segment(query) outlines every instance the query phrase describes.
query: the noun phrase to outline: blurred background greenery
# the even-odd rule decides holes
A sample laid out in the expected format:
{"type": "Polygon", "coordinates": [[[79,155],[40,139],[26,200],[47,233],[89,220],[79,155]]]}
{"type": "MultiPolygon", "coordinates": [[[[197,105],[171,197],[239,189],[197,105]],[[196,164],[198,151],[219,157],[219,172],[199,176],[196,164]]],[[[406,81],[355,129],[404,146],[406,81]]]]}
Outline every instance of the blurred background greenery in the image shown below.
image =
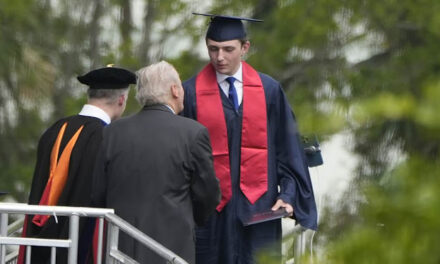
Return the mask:
{"type": "MultiPolygon", "coordinates": [[[[202,42],[208,20],[190,15],[193,11],[247,16],[264,19],[264,23],[248,25],[252,47],[247,59],[255,68],[280,80],[295,112],[301,133],[305,135],[316,134],[322,143],[339,133],[349,133],[350,141],[346,148],[359,160],[350,185],[335,207],[323,203],[319,229],[314,240],[316,251],[307,261],[319,263],[440,263],[440,252],[436,249],[440,239],[440,167],[439,159],[440,137],[440,60],[440,0],[245,0],[241,1],[139,0],[0,0],[0,190],[9,192],[11,197],[20,202],[26,202],[35,161],[37,141],[43,130],[60,117],[77,113],[85,100],[85,88],[78,83],[75,77],[92,69],[111,63],[134,70],[164,58],[175,65],[184,80],[197,72],[207,61],[202,42]]],[[[138,111],[132,90],[125,116],[138,111]]]]}

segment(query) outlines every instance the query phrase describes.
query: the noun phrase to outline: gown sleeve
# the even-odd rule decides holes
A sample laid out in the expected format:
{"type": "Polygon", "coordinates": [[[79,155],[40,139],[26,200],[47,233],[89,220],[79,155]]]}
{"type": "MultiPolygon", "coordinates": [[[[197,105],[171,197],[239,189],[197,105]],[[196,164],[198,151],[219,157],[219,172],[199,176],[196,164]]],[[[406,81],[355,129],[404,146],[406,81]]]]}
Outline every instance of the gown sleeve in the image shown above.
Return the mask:
{"type": "Polygon", "coordinates": [[[304,227],[312,229],[317,229],[317,213],[312,184],[308,168],[305,162],[305,157],[295,119],[294,115],[280,86],[277,98],[276,107],[278,112],[278,116],[276,124],[276,140],[277,174],[279,179],[280,191],[278,198],[293,206],[295,219],[304,227]]]}

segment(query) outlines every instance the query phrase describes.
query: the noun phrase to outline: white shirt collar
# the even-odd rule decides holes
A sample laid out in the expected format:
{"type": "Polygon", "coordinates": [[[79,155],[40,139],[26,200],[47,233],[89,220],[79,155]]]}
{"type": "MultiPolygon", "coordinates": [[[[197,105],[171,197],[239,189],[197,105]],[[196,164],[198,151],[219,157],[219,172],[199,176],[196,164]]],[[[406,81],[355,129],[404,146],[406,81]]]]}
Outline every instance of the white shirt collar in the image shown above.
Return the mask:
{"type": "Polygon", "coordinates": [[[100,119],[107,124],[109,124],[111,123],[111,119],[110,117],[105,111],[98,107],[93,105],[87,104],[85,104],[79,114],[79,115],[84,116],[88,116],[98,118],[100,119]]]}
{"type": "MultiPolygon", "coordinates": [[[[232,75],[236,80],[234,83],[234,85],[236,89],[237,97],[239,105],[242,103],[243,95],[243,83],[242,64],[240,61],[240,65],[237,71],[237,72],[232,75]]],[[[217,81],[221,89],[226,96],[228,96],[229,87],[229,83],[225,79],[231,76],[219,73],[216,70],[216,75],[217,81]]]]}
{"type": "MultiPolygon", "coordinates": [[[[243,82],[242,79],[242,64],[240,61],[240,65],[237,71],[232,76],[233,77],[238,81],[241,83],[243,82]]],[[[217,82],[220,83],[222,83],[227,78],[231,76],[227,75],[220,73],[216,71],[217,82]]]]}
{"type": "Polygon", "coordinates": [[[174,114],[176,114],[172,107],[167,104],[164,104],[165,106],[169,108],[172,112],[174,114]]]}

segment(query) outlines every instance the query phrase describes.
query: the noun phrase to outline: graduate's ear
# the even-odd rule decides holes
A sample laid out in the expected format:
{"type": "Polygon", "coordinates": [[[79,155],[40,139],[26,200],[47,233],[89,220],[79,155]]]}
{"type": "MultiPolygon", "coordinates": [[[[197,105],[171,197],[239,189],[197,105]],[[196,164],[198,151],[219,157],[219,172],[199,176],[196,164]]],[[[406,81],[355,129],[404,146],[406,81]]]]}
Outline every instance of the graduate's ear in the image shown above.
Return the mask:
{"type": "Polygon", "coordinates": [[[249,41],[245,41],[241,46],[241,55],[243,56],[248,52],[250,47],[250,43],[249,41]]]}

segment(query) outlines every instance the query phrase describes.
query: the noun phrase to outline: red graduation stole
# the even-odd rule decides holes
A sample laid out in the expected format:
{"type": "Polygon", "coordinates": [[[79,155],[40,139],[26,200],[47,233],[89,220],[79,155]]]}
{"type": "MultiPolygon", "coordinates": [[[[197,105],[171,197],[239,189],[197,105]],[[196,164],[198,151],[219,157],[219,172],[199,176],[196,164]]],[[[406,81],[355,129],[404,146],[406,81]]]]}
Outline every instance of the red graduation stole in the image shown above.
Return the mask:
{"type": "MultiPolygon", "coordinates": [[[[80,127],[69,141],[65,147],[58,161],[58,156],[59,150],[61,143],[67,124],[65,122],[61,128],[51,152],[49,178],[39,203],[39,205],[56,205],[67,180],[69,168],[69,164],[72,151],[75,144],[84,126],[80,127]]],[[[51,215],[35,215],[32,221],[35,225],[42,226],[46,223],[50,216],[51,215]]]]}
{"type": "MultiPolygon", "coordinates": [[[[251,66],[242,61],[243,71],[243,106],[240,171],[240,188],[249,201],[253,204],[267,191],[267,165],[268,161],[267,146],[267,117],[265,96],[263,86],[260,78],[257,72],[251,66]]],[[[222,195],[221,202],[217,207],[217,211],[221,211],[231,198],[232,195],[227,130],[221,98],[220,91],[216,77],[215,70],[211,64],[208,64],[199,74],[196,79],[197,120],[205,126],[206,126],[209,132],[214,158],[214,167],[216,175],[220,182],[220,187],[222,195]]]]}

